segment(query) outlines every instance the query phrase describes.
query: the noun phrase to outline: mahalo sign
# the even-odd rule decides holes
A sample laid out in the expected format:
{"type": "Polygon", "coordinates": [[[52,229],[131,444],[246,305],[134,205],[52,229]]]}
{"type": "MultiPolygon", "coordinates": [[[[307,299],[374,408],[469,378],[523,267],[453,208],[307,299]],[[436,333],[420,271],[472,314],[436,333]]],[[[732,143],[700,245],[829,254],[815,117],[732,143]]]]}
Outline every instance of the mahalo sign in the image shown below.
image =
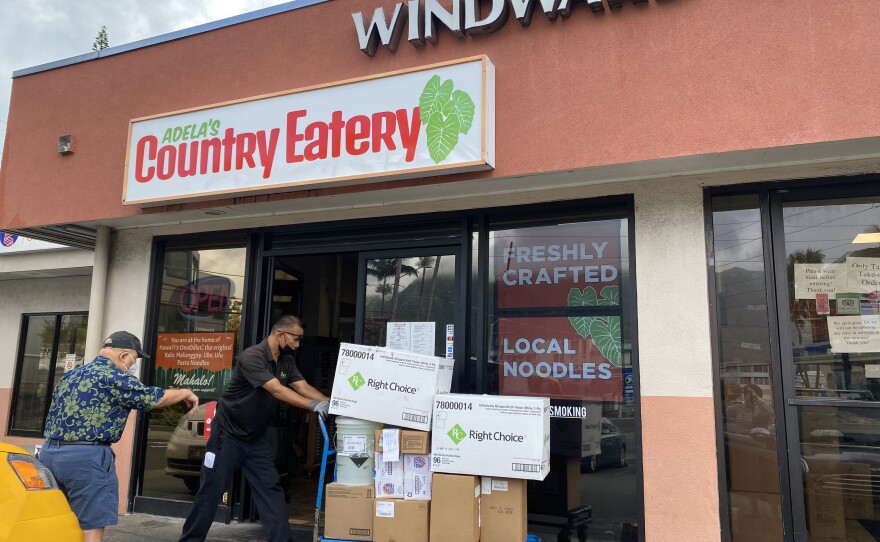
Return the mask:
{"type": "Polygon", "coordinates": [[[351,183],[382,179],[425,176],[494,168],[494,67],[486,56],[480,56],[399,72],[330,84],[176,113],[133,120],[130,125],[124,204],[154,205],[240,193],[265,193],[287,191],[322,183],[351,183]]]}

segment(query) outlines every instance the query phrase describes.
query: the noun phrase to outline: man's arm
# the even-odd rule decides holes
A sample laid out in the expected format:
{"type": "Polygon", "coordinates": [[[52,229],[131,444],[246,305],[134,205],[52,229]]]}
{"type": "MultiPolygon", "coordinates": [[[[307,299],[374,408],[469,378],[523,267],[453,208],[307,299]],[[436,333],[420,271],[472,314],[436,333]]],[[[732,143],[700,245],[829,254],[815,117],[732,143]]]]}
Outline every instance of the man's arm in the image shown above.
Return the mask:
{"type": "Polygon", "coordinates": [[[329,401],[329,398],[312,386],[305,380],[298,380],[289,384],[289,386],[295,390],[299,394],[307,398],[319,401],[329,401]]]}
{"type": "Polygon", "coordinates": [[[162,408],[182,401],[190,408],[189,412],[194,413],[198,407],[199,401],[198,397],[190,390],[186,389],[165,389],[163,395],[157,404],[155,408],[162,408]]]}
{"type": "Polygon", "coordinates": [[[307,396],[301,394],[297,391],[281,384],[276,377],[261,386],[278,400],[300,408],[309,409],[312,399],[307,396]]]}

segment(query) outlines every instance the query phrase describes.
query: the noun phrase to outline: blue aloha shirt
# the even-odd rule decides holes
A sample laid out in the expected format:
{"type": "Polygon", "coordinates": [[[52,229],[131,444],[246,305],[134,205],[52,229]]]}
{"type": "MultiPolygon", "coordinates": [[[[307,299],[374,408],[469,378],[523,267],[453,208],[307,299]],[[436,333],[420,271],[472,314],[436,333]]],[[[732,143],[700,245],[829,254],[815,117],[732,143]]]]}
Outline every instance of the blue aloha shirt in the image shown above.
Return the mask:
{"type": "Polygon", "coordinates": [[[64,374],[54,392],[44,431],[45,438],[67,441],[117,442],[121,436],[131,409],[149,410],[155,407],[164,394],[163,388],[144,385],[136,378],[120,370],[107,357],[97,356],[93,361],[64,374]]]}

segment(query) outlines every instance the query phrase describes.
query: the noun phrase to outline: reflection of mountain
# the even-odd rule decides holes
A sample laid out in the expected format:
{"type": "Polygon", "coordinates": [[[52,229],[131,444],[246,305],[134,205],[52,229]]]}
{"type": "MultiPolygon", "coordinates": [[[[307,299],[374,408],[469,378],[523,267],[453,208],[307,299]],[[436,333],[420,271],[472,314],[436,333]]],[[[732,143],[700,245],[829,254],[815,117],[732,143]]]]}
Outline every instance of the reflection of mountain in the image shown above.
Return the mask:
{"type": "MultiPolygon", "coordinates": [[[[413,281],[400,292],[396,310],[395,321],[419,321],[426,319],[437,321],[453,321],[455,290],[454,277],[441,274],[436,277],[434,287],[430,318],[426,315],[430,292],[428,287],[421,289],[419,281],[413,281]]],[[[381,315],[381,298],[377,296],[368,297],[365,308],[367,314],[381,315]]],[[[387,317],[390,309],[386,302],[385,311],[387,317]]],[[[432,280],[429,275],[428,281],[432,280]]]]}
{"type": "Polygon", "coordinates": [[[755,364],[769,365],[770,360],[765,281],[765,273],[759,270],[752,271],[736,267],[717,274],[717,287],[718,297],[717,314],[721,343],[721,356],[725,369],[732,365],[755,364]]]}

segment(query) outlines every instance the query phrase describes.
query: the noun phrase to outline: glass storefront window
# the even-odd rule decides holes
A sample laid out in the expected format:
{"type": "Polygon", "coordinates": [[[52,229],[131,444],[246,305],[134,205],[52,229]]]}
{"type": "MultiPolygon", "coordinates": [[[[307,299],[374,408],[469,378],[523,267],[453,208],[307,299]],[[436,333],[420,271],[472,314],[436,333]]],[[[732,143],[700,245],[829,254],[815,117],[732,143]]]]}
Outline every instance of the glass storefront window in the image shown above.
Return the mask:
{"type": "Polygon", "coordinates": [[[234,355],[238,351],[244,287],[245,261],[246,248],[219,248],[215,249],[169,249],[165,253],[153,356],[150,384],[165,388],[171,387],[192,389],[200,398],[200,406],[195,414],[184,414],[184,406],[178,405],[149,413],[147,442],[142,489],[143,496],[190,501],[194,492],[198,489],[200,469],[206,444],[205,429],[206,414],[225,390],[231,378],[234,355]]]}
{"type": "Polygon", "coordinates": [[[84,314],[53,314],[51,315],[26,315],[23,319],[24,340],[16,371],[17,381],[13,406],[10,418],[10,434],[41,438],[52,392],[67,368],[68,370],[83,363],[88,316],[84,314]]]}
{"type": "Polygon", "coordinates": [[[636,440],[629,309],[625,300],[630,291],[628,220],[616,219],[489,230],[489,349],[488,390],[502,394],[550,397],[551,401],[551,472],[543,482],[530,482],[529,510],[534,515],[531,530],[551,536],[558,532],[553,520],[584,504],[593,508],[588,540],[629,540],[640,515],[640,494],[638,490],[636,440]]]}

